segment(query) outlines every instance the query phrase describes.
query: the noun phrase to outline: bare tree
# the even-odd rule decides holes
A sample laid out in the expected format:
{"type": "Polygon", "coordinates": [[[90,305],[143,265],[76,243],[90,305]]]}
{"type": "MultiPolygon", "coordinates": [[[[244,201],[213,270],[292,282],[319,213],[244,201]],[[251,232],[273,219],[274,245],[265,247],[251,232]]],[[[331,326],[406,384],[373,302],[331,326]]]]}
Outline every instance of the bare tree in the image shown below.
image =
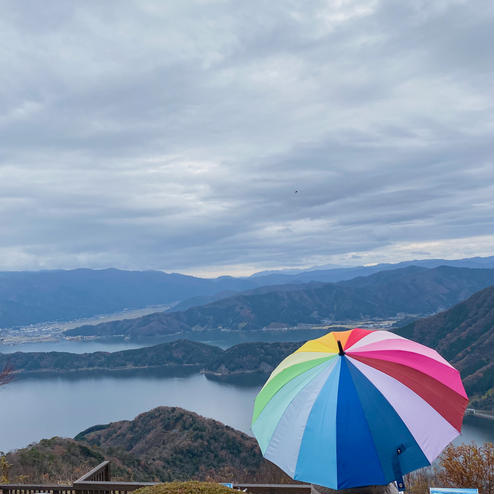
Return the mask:
{"type": "Polygon", "coordinates": [[[470,444],[462,444],[457,446],[449,445],[441,455],[437,466],[425,468],[407,475],[407,492],[414,494],[427,494],[430,487],[479,488],[479,494],[494,494],[494,446],[491,442],[481,445],[472,443],[470,444]]]}
{"type": "Polygon", "coordinates": [[[3,369],[0,373],[0,386],[8,383],[12,380],[14,376],[13,372],[13,368],[10,363],[11,362],[7,362],[3,369]]]}
{"type": "Polygon", "coordinates": [[[442,469],[439,473],[439,479],[443,482],[443,486],[478,488],[481,494],[494,494],[494,447],[493,443],[484,443],[482,446],[472,443],[455,446],[448,446],[441,457],[441,465],[442,469]]]}

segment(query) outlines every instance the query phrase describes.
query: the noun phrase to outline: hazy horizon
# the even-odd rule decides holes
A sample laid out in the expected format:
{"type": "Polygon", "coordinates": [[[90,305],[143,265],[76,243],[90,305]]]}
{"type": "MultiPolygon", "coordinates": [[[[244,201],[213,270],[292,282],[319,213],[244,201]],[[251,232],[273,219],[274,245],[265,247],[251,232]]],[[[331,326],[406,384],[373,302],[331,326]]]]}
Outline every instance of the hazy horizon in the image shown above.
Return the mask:
{"type": "MultiPolygon", "coordinates": [[[[315,270],[325,270],[345,268],[370,267],[382,264],[398,264],[406,262],[434,260],[457,261],[476,258],[482,259],[486,259],[493,256],[472,256],[468,258],[459,258],[455,257],[449,258],[439,258],[435,257],[423,258],[406,258],[399,260],[374,262],[365,264],[355,263],[323,265],[314,265],[302,267],[296,267],[290,266],[275,268],[268,270],[259,270],[234,274],[230,272],[220,272],[216,273],[206,270],[204,274],[196,272],[188,272],[168,271],[161,269],[154,269],[154,271],[159,271],[169,274],[179,274],[204,278],[215,278],[225,276],[242,277],[246,278],[259,273],[274,273],[287,272],[287,274],[315,270]]],[[[79,269],[105,270],[107,269],[128,270],[124,268],[110,265],[108,266],[94,268],[81,266],[74,268],[41,269],[37,270],[0,270],[0,272],[17,272],[21,271],[26,272],[57,271],[57,270],[68,271],[79,269]]],[[[151,271],[148,269],[140,269],[136,268],[127,271],[151,271]]]]}

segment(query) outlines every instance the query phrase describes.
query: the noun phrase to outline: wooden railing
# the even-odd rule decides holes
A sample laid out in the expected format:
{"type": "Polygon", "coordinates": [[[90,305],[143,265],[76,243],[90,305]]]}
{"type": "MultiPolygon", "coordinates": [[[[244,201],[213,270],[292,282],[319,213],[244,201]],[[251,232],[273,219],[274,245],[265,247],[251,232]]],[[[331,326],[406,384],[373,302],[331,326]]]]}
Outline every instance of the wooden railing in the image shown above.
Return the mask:
{"type": "Polygon", "coordinates": [[[110,462],[108,461],[104,461],[98,465],[75,481],[74,483],[84,482],[91,481],[103,482],[107,482],[111,481],[111,477],[110,462]]]}
{"type": "Polygon", "coordinates": [[[74,486],[66,486],[50,484],[0,484],[0,489],[3,494],[32,494],[36,493],[65,494],[75,494],[74,486]]]}
{"type": "MultiPolygon", "coordinates": [[[[155,482],[115,482],[111,481],[110,461],[105,461],[100,464],[78,479],[71,485],[37,484],[0,484],[0,490],[2,494],[35,494],[39,493],[56,494],[126,494],[143,487],[159,484],[155,482]]],[[[241,484],[234,483],[233,488],[253,494],[311,494],[311,484],[249,484],[245,483],[241,484]]]]}

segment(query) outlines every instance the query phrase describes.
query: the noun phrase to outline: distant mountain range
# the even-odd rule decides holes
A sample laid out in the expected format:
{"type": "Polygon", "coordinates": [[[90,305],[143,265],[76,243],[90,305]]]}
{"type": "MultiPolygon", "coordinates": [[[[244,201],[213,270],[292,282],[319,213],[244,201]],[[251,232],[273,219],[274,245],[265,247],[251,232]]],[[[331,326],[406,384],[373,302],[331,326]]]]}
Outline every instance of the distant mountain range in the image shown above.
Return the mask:
{"type": "Polygon", "coordinates": [[[394,317],[400,314],[424,315],[446,309],[493,283],[494,270],[458,268],[443,266],[431,269],[410,266],[405,268],[380,272],[369,276],[336,283],[323,283],[298,284],[266,287],[179,312],[151,314],[143,317],[76,328],[65,332],[69,336],[116,337],[137,340],[155,339],[167,335],[186,335],[191,332],[221,329],[225,330],[246,331],[267,328],[293,327],[299,324],[319,324],[328,321],[359,320],[366,318],[377,318],[394,317]]]}
{"type": "Polygon", "coordinates": [[[222,298],[247,290],[270,285],[307,283],[312,281],[335,282],[368,275],[376,272],[414,265],[432,268],[441,265],[472,268],[494,268],[494,257],[457,260],[419,260],[396,264],[385,264],[347,268],[316,269],[288,274],[281,272],[259,273],[247,278],[236,278],[225,276],[213,279],[206,279],[174,273],[170,274],[158,271],[126,271],[115,269],[92,270],[88,269],[39,271],[0,272],[0,328],[12,327],[50,321],[63,321],[103,314],[158,305],[174,304],[186,300],[179,310],[213,301],[209,297],[222,298]]]}
{"type": "Polygon", "coordinates": [[[462,379],[470,399],[471,406],[481,409],[494,410],[494,287],[491,286],[473,295],[467,300],[442,313],[423,319],[418,320],[395,331],[399,334],[434,348],[461,372],[462,379]]]}
{"type": "Polygon", "coordinates": [[[368,266],[346,267],[338,267],[332,266],[328,268],[322,267],[316,267],[306,270],[270,271],[262,272],[254,274],[250,278],[261,279],[264,285],[292,283],[306,283],[311,281],[330,282],[337,282],[352,279],[361,276],[365,276],[382,271],[398,269],[413,266],[423,267],[431,269],[441,266],[486,269],[494,269],[494,256],[489,257],[477,257],[454,260],[436,259],[418,260],[406,261],[394,264],[388,263],[384,263],[368,266]]]}
{"type": "Polygon", "coordinates": [[[191,412],[176,407],[159,407],[138,416],[133,420],[95,426],[77,435],[75,439],[58,438],[46,439],[22,449],[7,454],[6,460],[10,464],[9,473],[11,482],[22,475],[24,483],[43,482],[63,482],[74,480],[104,460],[112,460],[112,477],[116,480],[139,481],[203,480],[249,482],[277,482],[290,480],[283,472],[263,458],[254,438],[214,420],[205,418],[191,412]]]}
{"type": "MultiPolygon", "coordinates": [[[[353,279],[357,277],[366,276],[383,271],[399,269],[411,266],[417,266],[431,269],[441,266],[459,267],[475,269],[494,269],[494,256],[489,257],[478,257],[453,260],[435,259],[406,261],[394,264],[384,263],[370,266],[342,267],[331,266],[321,267],[316,267],[306,270],[291,270],[265,271],[254,274],[248,279],[264,286],[304,284],[311,282],[333,283],[353,279]]],[[[171,307],[168,312],[182,311],[192,307],[207,304],[236,294],[230,290],[225,292],[188,298],[171,307]]]]}
{"type": "Polygon", "coordinates": [[[114,269],[96,270],[78,269],[66,271],[62,270],[31,272],[0,272],[0,328],[50,321],[62,321],[120,311],[126,308],[140,308],[148,306],[169,304],[192,296],[209,295],[228,290],[242,291],[260,285],[249,280],[224,277],[213,279],[205,279],[177,274],[171,274],[155,271],[125,271],[114,269]]]}

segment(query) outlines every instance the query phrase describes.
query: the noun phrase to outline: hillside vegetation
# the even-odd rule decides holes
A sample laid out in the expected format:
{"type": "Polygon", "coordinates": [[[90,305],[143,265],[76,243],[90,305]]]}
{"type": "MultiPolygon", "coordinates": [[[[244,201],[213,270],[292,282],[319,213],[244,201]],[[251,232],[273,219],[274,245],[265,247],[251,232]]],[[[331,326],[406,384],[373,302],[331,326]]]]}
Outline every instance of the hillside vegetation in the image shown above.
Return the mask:
{"type": "Polygon", "coordinates": [[[192,481],[188,482],[171,482],[145,487],[135,491],[135,494],[238,494],[238,491],[220,484],[211,482],[205,482],[192,481]]]}
{"type": "Polygon", "coordinates": [[[137,341],[172,334],[180,335],[192,331],[202,331],[214,329],[240,330],[244,331],[319,323],[326,321],[359,320],[366,318],[395,316],[401,313],[412,314],[427,314],[446,309],[492,283],[494,270],[457,268],[443,266],[432,269],[412,267],[383,272],[334,284],[314,284],[264,288],[245,294],[227,298],[205,305],[178,312],[153,314],[139,318],[76,328],[65,332],[70,336],[124,337],[137,341]]]}
{"type": "Polygon", "coordinates": [[[244,343],[233,346],[223,351],[223,353],[212,359],[208,362],[204,369],[206,376],[220,378],[224,380],[234,380],[235,376],[256,375],[259,377],[259,383],[262,383],[266,378],[285,357],[294,352],[304,343],[302,342],[281,342],[271,343],[262,342],[258,343],[244,343]]]}
{"type": "Polygon", "coordinates": [[[99,352],[79,354],[64,352],[18,352],[11,354],[0,354],[0,369],[7,365],[13,370],[14,375],[43,375],[91,372],[116,372],[135,371],[141,369],[156,369],[167,370],[169,374],[199,371],[205,367],[207,363],[223,354],[223,350],[217,347],[197,342],[185,340],[177,340],[171,342],[143,348],[113,352],[99,352]]]}
{"type": "MultiPolygon", "coordinates": [[[[88,471],[104,459],[110,460],[113,480],[146,482],[151,481],[167,483],[140,489],[136,494],[227,494],[232,491],[216,482],[257,483],[290,483],[294,482],[276,466],[262,458],[255,440],[218,422],[178,408],[160,407],[140,415],[133,420],[95,426],[81,433],[75,439],[51,438],[6,455],[6,460],[10,465],[7,481],[27,483],[69,483],[88,471]],[[182,481],[188,475],[188,481],[182,481]]],[[[440,484],[452,487],[478,487],[480,492],[489,492],[489,487],[492,483],[492,467],[493,451],[492,444],[486,443],[480,447],[474,445],[448,446],[439,460],[440,469],[423,469],[406,476],[407,488],[413,493],[425,492],[431,486],[440,484]]]]}
{"type": "Polygon", "coordinates": [[[275,466],[263,459],[255,439],[243,433],[214,420],[202,417],[192,412],[173,407],[159,407],[139,415],[133,420],[127,420],[92,427],[80,433],[73,439],[56,438],[46,439],[22,449],[7,454],[7,461],[11,464],[10,477],[11,482],[24,475],[24,482],[39,482],[47,479],[61,481],[74,480],[104,459],[111,460],[113,476],[116,480],[146,481],[209,480],[228,482],[265,481],[287,481],[291,480],[275,466]]]}
{"type": "Polygon", "coordinates": [[[185,340],[177,340],[172,342],[133,350],[126,350],[112,353],[100,352],[81,354],[62,352],[18,352],[11,354],[0,354],[0,367],[10,366],[14,378],[34,376],[73,375],[92,373],[133,373],[140,370],[164,370],[169,375],[182,375],[187,372],[203,372],[208,375],[227,378],[242,374],[260,374],[260,382],[281,360],[301,346],[303,342],[269,343],[242,343],[225,350],[211,345],[185,340]]]}
{"type": "Polygon", "coordinates": [[[100,352],[81,354],[62,352],[18,352],[11,354],[0,354],[0,368],[7,366],[12,370],[14,379],[33,376],[40,377],[58,375],[64,376],[92,374],[134,374],[140,371],[159,371],[166,375],[182,375],[194,372],[202,372],[211,377],[224,380],[232,380],[241,375],[257,376],[260,384],[281,360],[301,346],[304,342],[268,343],[242,343],[225,350],[211,345],[185,340],[177,340],[172,342],[133,350],[126,350],[112,353],[100,352]]]}

